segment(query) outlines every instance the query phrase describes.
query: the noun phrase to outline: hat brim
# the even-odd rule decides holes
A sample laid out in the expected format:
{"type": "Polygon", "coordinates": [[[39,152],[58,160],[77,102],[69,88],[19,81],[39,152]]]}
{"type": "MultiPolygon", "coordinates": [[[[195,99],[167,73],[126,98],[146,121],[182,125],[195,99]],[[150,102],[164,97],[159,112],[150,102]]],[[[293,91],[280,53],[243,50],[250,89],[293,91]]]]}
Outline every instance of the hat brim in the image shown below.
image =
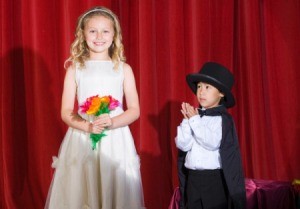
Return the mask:
{"type": "Polygon", "coordinates": [[[197,86],[198,82],[202,82],[210,84],[217,88],[220,91],[224,94],[224,98],[223,103],[227,108],[233,107],[235,104],[235,100],[233,95],[229,89],[217,80],[216,79],[209,76],[197,73],[193,74],[191,74],[187,75],[186,80],[189,86],[194,93],[195,95],[197,91],[197,86]]]}

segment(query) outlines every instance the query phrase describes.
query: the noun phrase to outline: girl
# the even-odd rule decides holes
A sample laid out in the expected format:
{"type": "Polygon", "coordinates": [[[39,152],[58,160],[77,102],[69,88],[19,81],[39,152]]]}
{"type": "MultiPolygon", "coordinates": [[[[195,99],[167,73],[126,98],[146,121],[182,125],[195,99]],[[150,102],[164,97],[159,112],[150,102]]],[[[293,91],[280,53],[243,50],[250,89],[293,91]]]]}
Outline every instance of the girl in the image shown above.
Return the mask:
{"type": "Polygon", "coordinates": [[[62,99],[61,114],[62,119],[69,127],[61,146],[58,158],[54,158],[52,166],[56,169],[49,192],[45,208],[54,209],[100,209],[139,209],[144,208],[139,159],[134,144],[128,125],[138,119],[140,112],[137,92],[133,73],[131,67],[124,62],[123,49],[120,24],[116,15],[108,9],[103,7],[97,7],[89,10],[79,17],[76,32],[76,38],[71,47],[71,56],[66,62],[67,71],[65,77],[62,99]],[[124,94],[127,108],[125,111],[119,106],[108,114],[102,114],[93,121],[85,114],[80,111],[74,112],[75,97],[79,105],[83,104],[87,98],[95,95],[104,96],[109,95],[121,102],[124,94]],[[104,129],[106,135],[97,144],[94,150],[91,145],[90,134],[100,134],[104,129]]]}

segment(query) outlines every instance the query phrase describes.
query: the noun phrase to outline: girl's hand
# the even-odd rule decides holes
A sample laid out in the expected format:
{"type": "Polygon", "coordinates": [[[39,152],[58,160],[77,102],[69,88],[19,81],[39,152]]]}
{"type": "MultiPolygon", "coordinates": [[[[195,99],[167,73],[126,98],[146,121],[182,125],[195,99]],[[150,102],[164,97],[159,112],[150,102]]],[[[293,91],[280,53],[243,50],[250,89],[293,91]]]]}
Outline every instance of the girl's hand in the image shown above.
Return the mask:
{"type": "Polygon", "coordinates": [[[106,128],[98,124],[93,122],[94,123],[90,123],[89,126],[89,133],[98,134],[99,134],[106,128]]]}
{"type": "Polygon", "coordinates": [[[110,114],[102,114],[93,122],[96,124],[100,126],[100,127],[107,128],[111,126],[112,124],[112,120],[109,115],[110,114]]]}

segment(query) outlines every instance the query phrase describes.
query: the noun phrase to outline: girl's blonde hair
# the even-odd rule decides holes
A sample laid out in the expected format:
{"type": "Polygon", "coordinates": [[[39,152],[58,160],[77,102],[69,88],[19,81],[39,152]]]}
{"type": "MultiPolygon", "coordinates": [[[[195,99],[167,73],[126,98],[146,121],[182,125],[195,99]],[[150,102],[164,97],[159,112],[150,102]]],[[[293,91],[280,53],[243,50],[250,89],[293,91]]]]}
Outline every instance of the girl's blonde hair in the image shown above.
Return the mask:
{"type": "Polygon", "coordinates": [[[126,59],[124,55],[124,47],[122,43],[122,37],[120,24],[118,19],[116,15],[110,10],[104,7],[96,7],[87,11],[81,15],[78,19],[75,36],[76,37],[70,48],[70,56],[65,62],[65,68],[69,67],[70,65],[79,64],[80,69],[85,67],[84,62],[88,59],[90,55],[88,46],[87,46],[84,35],[84,29],[88,20],[95,16],[103,16],[111,20],[113,24],[114,30],[114,34],[113,41],[109,49],[109,54],[114,64],[114,69],[118,69],[120,62],[123,61],[125,62],[126,59]]]}

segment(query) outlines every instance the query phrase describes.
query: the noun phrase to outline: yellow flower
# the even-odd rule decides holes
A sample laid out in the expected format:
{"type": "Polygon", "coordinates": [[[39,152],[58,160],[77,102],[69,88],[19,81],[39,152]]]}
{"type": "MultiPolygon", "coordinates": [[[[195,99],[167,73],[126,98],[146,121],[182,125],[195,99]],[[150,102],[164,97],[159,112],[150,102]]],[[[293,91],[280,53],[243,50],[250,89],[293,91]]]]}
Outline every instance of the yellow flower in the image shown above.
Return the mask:
{"type": "Polygon", "coordinates": [[[109,96],[103,96],[103,98],[102,96],[100,100],[101,102],[102,103],[106,103],[107,105],[110,101],[110,100],[109,96]]]}
{"type": "Polygon", "coordinates": [[[295,180],[291,183],[294,185],[300,185],[300,179],[293,179],[295,180]]]}

